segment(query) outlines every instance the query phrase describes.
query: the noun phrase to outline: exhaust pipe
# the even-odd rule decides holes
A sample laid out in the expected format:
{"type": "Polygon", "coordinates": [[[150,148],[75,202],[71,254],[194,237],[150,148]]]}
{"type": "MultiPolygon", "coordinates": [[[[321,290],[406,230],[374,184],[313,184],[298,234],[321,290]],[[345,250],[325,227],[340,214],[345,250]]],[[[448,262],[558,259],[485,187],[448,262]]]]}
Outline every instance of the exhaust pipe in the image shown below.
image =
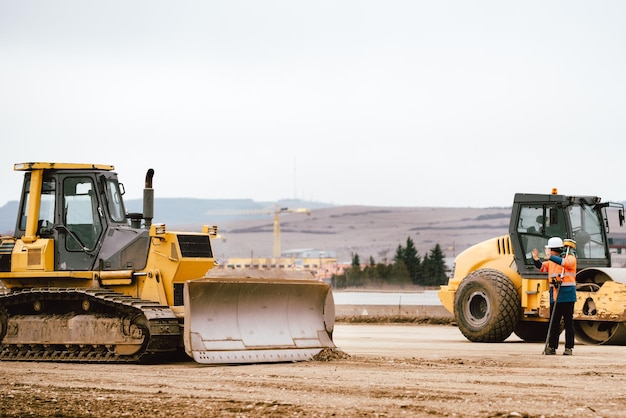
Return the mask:
{"type": "Polygon", "coordinates": [[[147,172],[145,180],[145,187],[143,193],[143,216],[145,223],[145,228],[149,229],[152,223],[154,212],[154,190],[152,187],[152,182],[154,171],[151,167],[147,172]]]}

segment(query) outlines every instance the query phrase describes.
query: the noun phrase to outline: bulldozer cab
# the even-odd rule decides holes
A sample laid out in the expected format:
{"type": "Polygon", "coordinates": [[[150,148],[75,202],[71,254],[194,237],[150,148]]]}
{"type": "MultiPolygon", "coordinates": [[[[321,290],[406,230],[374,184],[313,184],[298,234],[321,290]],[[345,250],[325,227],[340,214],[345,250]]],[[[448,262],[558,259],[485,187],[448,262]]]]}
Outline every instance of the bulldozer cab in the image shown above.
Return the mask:
{"type": "Polygon", "coordinates": [[[529,272],[535,272],[532,256],[532,252],[534,248],[538,249],[542,258],[548,238],[555,237],[573,239],[577,242],[576,253],[578,269],[593,266],[610,267],[611,263],[607,237],[608,229],[608,221],[605,208],[613,204],[601,203],[598,197],[575,197],[552,194],[544,195],[517,194],[515,197],[509,231],[514,249],[516,264],[520,273],[529,272]]]}
{"type": "Polygon", "coordinates": [[[307,272],[216,269],[210,238],[217,236],[217,226],[204,225],[201,232],[169,232],[164,223],[152,224],[153,210],[152,168],[146,175],[143,212],[126,214],[122,199],[122,188],[111,165],[33,162],[16,164],[13,169],[26,172],[14,236],[0,238],[0,280],[12,294],[0,296],[0,359],[18,359],[56,361],[130,362],[160,358],[184,348],[186,353],[200,363],[222,364],[297,361],[310,359],[324,348],[333,349],[334,303],[330,287],[307,272]]]}
{"type": "Polygon", "coordinates": [[[114,224],[126,225],[126,218],[119,185],[115,173],[110,173],[105,170],[98,170],[92,167],[88,170],[61,170],[46,166],[31,166],[32,172],[25,173],[23,190],[15,233],[16,237],[28,242],[38,238],[51,239],[55,242],[56,252],[55,270],[92,270],[107,227],[114,224]],[[37,219],[33,224],[29,218],[37,219]]]}

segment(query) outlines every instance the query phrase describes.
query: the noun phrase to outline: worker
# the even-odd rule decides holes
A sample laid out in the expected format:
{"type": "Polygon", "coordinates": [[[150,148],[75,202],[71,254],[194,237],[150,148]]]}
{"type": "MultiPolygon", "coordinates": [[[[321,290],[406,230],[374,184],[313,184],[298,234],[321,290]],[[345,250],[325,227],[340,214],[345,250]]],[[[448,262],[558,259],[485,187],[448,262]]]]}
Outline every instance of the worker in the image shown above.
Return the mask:
{"type": "Polygon", "coordinates": [[[549,238],[544,262],[539,259],[539,253],[537,249],[531,250],[535,266],[542,272],[547,272],[550,285],[550,310],[552,315],[549,339],[543,354],[554,355],[558,347],[559,336],[561,331],[560,324],[563,318],[565,329],[565,349],[562,355],[572,355],[574,346],[574,332],[573,313],[576,300],[576,273],[577,261],[575,255],[576,241],[569,239],[562,240],[558,237],[549,238]]]}

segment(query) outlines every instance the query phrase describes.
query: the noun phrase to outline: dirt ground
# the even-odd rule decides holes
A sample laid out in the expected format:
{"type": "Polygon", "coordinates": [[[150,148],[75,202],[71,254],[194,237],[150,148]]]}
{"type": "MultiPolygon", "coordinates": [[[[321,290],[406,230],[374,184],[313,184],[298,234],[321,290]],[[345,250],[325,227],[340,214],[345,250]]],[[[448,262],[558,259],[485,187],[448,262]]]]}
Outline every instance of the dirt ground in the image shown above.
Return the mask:
{"type": "Polygon", "coordinates": [[[626,417],[626,347],[577,345],[573,357],[542,355],[543,343],[525,343],[513,337],[501,344],[481,344],[468,342],[453,325],[365,325],[337,324],[335,331],[335,342],[341,349],[339,354],[308,362],[230,366],[206,366],[189,361],[155,365],[107,365],[18,362],[0,362],[0,416],[75,417],[201,417],[214,416],[237,417],[386,417],[409,416],[508,417],[626,417]]]}

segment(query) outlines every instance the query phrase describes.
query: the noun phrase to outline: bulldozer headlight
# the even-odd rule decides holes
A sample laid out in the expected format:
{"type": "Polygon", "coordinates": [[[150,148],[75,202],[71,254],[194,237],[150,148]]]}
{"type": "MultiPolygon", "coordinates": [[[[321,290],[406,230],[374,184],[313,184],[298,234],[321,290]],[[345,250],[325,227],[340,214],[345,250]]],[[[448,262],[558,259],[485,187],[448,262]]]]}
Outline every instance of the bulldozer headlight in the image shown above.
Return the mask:
{"type": "Polygon", "coordinates": [[[159,235],[160,234],[165,234],[166,232],[166,225],[163,223],[159,224],[155,224],[153,225],[155,234],[159,235]]]}
{"type": "Polygon", "coordinates": [[[214,225],[204,225],[202,229],[202,233],[208,234],[212,237],[217,237],[218,233],[218,226],[214,225]]]}

